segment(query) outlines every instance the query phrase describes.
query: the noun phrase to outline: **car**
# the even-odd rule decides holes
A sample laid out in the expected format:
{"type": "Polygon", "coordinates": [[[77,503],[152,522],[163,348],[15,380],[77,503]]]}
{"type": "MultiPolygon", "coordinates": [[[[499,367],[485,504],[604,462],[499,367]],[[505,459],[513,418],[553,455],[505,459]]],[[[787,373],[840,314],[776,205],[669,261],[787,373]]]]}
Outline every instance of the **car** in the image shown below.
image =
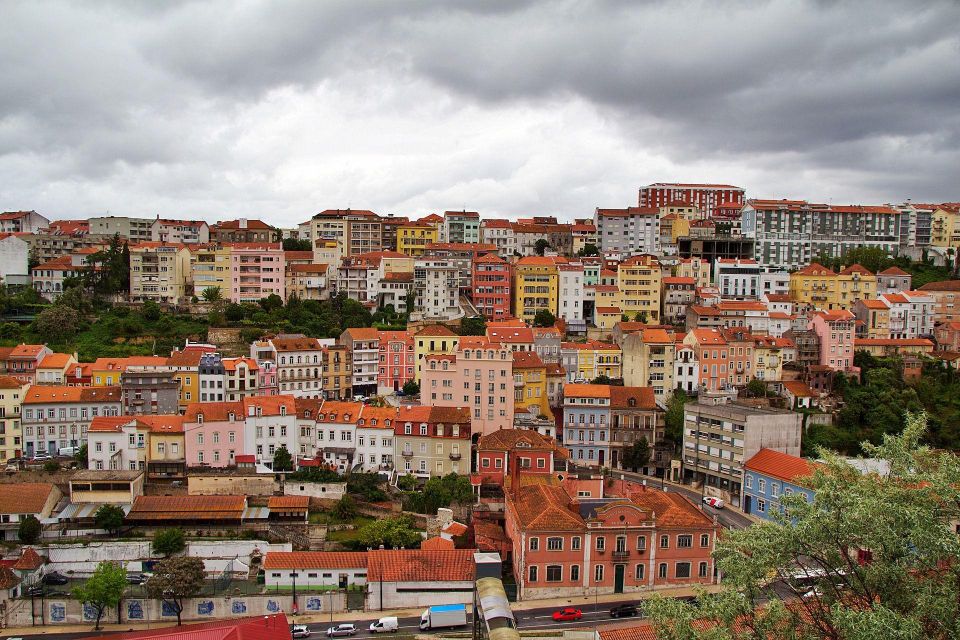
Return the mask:
{"type": "Polygon", "coordinates": [[[621,604],[610,609],[610,616],[614,618],[627,617],[634,617],[640,615],[640,611],[637,605],[631,604],[621,604]]]}
{"type": "Polygon", "coordinates": [[[18,463],[8,463],[5,468],[5,472],[12,473],[12,472],[16,472],[20,470],[20,467],[18,463]]]}
{"type": "Polygon", "coordinates": [[[311,631],[307,625],[296,624],[291,626],[291,634],[293,638],[303,638],[311,636],[311,631]]]}
{"type": "Polygon", "coordinates": [[[44,595],[44,589],[43,585],[32,585],[27,589],[27,594],[31,596],[40,596],[44,595]]]}
{"type": "Polygon", "coordinates": [[[716,509],[724,509],[724,503],[722,499],[710,496],[704,496],[702,500],[703,504],[707,505],[716,509]]]}
{"type": "Polygon", "coordinates": [[[357,629],[355,625],[351,623],[342,623],[327,629],[326,635],[329,637],[352,636],[357,633],[357,629]]]}
{"type": "Polygon", "coordinates": [[[552,613],[552,619],[555,621],[573,621],[580,620],[583,615],[581,609],[570,607],[566,607],[552,613]]]}
{"type": "Polygon", "coordinates": [[[132,585],[140,585],[144,583],[146,579],[142,573],[128,573],[126,576],[127,582],[132,585]]]}
{"type": "Polygon", "coordinates": [[[45,574],[42,579],[43,584],[50,585],[64,585],[68,584],[68,578],[59,573],[55,572],[50,572],[52,573],[45,574]]]}
{"type": "Polygon", "coordinates": [[[52,460],[52,456],[44,452],[40,451],[35,454],[32,459],[35,462],[43,462],[47,461],[52,460]]]}

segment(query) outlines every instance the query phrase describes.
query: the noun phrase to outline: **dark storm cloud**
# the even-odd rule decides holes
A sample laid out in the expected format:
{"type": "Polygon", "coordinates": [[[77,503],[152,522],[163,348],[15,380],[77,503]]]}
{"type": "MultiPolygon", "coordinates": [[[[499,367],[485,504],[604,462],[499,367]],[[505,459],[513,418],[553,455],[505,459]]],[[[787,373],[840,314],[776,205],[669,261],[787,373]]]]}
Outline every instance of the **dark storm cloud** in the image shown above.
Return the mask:
{"type": "Polygon", "coordinates": [[[498,214],[588,215],[593,206],[628,205],[640,183],[659,180],[719,180],[742,183],[754,194],[865,201],[957,199],[960,126],[960,5],[953,2],[632,2],[628,1],[484,2],[429,0],[286,2],[221,1],[7,4],[0,26],[0,207],[50,209],[53,216],[81,211],[198,211],[210,217],[243,213],[296,221],[314,209],[353,203],[399,213],[464,206],[498,214]]]}

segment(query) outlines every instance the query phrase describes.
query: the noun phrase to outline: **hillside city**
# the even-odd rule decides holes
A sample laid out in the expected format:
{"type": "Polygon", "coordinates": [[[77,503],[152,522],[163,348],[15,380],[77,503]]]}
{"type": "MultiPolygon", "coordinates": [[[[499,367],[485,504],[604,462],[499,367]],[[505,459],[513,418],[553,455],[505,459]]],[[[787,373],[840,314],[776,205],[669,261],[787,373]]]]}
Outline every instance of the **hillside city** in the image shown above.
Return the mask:
{"type": "MultiPolygon", "coordinates": [[[[851,544],[844,525],[824,536],[843,550],[821,558],[809,540],[788,558],[732,552],[753,535],[796,539],[837,504],[837,523],[884,487],[889,513],[922,506],[920,520],[954,539],[960,530],[950,492],[960,484],[951,461],[960,446],[960,203],[836,204],[748,197],[745,188],[726,184],[653,183],[639,188],[637,202],[567,222],[548,215],[502,219],[460,209],[413,218],[361,209],[327,209],[288,229],[257,219],[209,221],[115,216],[52,220],[33,210],[0,213],[0,538],[0,624],[8,630],[44,627],[47,634],[131,630],[124,638],[156,638],[165,624],[200,623],[195,632],[270,640],[312,635],[437,634],[471,631],[474,637],[511,640],[499,632],[591,632],[596,640],[665,638],[659,620],[693,620],[711,596],[743,581],[758,586],[733,622],[775,600],[801,625],[833,605],[859,612],[896,605],[862,579],[890,553],[865,531],[884,508],[876,505],[851,544]],[[934,464],[904,463],[900,456],[942,455],[943,482],[926,479],[934,464]],[[752,579],[730,568],[752,557],[752,579]]],[[[916,566],[903,559],[922,548],[913,540],[898,560],[910,575],[957,568],[949,559],[916,566]]]]}

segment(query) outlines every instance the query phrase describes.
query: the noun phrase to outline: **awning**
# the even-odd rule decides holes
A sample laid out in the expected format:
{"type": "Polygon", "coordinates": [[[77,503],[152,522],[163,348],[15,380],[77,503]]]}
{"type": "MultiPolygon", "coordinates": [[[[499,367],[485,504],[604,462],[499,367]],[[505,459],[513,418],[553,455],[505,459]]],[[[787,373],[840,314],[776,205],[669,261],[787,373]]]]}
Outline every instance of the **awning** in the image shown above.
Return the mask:
{"type": "MultiPolygon", "coordinates": [[[[114,506],[120,506],[126,516],[129,514],[132,505],[128,504],[98,503],[70,503],[58,514],[50,518],[50,523],[54,523],[65,520],[76,519],[93,518],[99,508],[107,504],[111,504],[114,506]]],[[[43,523],[48,523],[46,518],[43,523]]]]}
{"type": "Polygon", "coordinates": [[[270,510],[268,507],[254,506],[249,506],[243,510],[242,520],[246,521],[249,520],[265,520],[269,518],[270,510]]]}

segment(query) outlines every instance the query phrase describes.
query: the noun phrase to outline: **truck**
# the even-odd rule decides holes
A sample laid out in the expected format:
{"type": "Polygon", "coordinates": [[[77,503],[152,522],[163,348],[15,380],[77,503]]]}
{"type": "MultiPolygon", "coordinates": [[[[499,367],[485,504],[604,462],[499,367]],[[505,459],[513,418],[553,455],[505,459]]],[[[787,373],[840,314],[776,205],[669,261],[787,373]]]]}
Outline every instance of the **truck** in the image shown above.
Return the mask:
{"type": "Polygon", "coordinates": [[[430,630],[439,628],[456,627],[464,626],[467,624],[466,613],[466,606],[463,604],[452,604],[450,605],[441,605],[433,606],[423,611],[421,615],[419,626],[420,630],[430,630]]]}

